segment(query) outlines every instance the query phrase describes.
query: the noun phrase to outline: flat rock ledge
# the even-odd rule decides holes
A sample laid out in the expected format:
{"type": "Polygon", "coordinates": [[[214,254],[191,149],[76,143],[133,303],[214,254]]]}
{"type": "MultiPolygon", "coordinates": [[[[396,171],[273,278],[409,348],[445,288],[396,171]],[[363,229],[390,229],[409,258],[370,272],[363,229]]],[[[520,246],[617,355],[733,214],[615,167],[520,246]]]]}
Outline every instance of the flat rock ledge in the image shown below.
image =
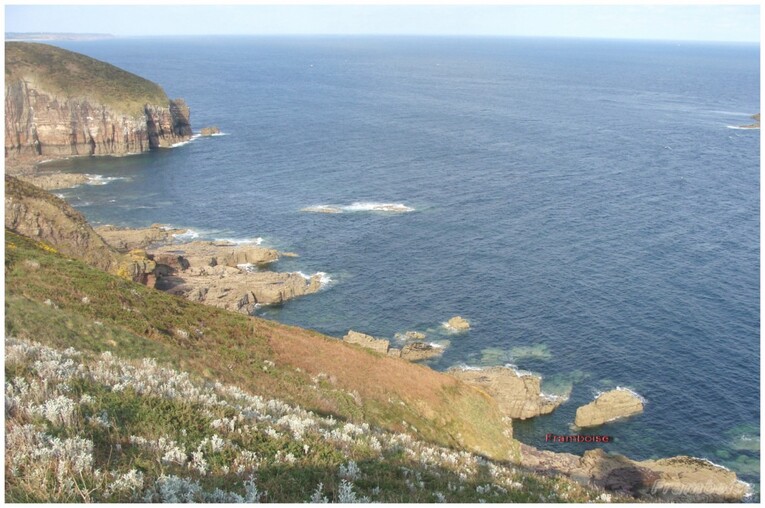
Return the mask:
{"type": "Polygon", "coordinates": [[[351,330],[343,337],[344,342],[361,346],[387,356],[398,357],[408,361],[419,361],[439,356],[444,352],[444,347],[423,342],[413,342],[400,349],[390,347],[390,341],[386,339],[380,339],[372,336],[351,330]]]}
{"type": "Polygon", "coordinates": [[[294,298],[318,292],[322,287],[322,274],[318,273],[309,277],[297,272],[276,272],[261,270],[265,265],[277,261],[280,256],[279,251],[250,244],[240,244],[224,241],[195,241],[177,244],[178,236],[189,232],[185,229],[173,229],[158,223],[147,228],[137,229],[102,226],[96,230],[106,242],[118,251],[131,253],[145,250],[147,257],[154,263],[151,275],[147,276],[146,284],[157,289],[201,303],[251,315],[260,305],[280,304],[294,298]]]}
{"type": "Polygon", "coordinates": [[[528,373],[520,373],[510,367],[491,367],[483,369],[452,368],[447,373],[466,383],[482,390],[496,400],[501,411],[510,418],[525,419],[550,413],[567,399],[541,393],[541,377],[528,373]]]}
{"type": "Polygon", "coordinates": [[[173,241],[177,235],[185,234],[187,229],[179,229],[173,228],[160,224],[154,224],[147,228],[125,228],[108,225],[100,226],[93,229],[110,245],[117,250],[121,252],[127,252],[137,249],[145,249],[150,246],[160,243],[164,243],[173,241]]]}
{"type": "Polygon", "coordinates": [[[597,426],[616,420],[629,417],[643,412],[644,406],[643,400],[636,394],[630,390],[617,388],[613,390],[600,394],[594,401],[586,405],[579,407],[576,412],[575,425],[581,428],[597,426]]]}
{"type": "Polygon", "coordinates": [[[524,444],[520,444],[520,465],[533,471],[544,472],[552,471],[569,476],[577,481],[646,500],[678,502],[731,502],[740,501],[748,494],[749,486],[738,480],[735,473],[723,467],[713,464],[707,460],[684,456],[656,460],[634,461],[622,455],[607,453],[600,449],[586,451],[583,456],[539,450],[524,444]]]}

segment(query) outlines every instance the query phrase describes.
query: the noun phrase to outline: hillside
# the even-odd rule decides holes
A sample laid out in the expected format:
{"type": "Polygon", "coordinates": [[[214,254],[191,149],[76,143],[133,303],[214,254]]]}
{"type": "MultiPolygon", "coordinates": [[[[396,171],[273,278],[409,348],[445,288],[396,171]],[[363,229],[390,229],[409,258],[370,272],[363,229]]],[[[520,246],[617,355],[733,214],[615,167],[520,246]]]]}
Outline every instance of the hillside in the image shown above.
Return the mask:
{"type": "Polygon", "coordinates": [[[18,42],[5,42],[5,75],[6,83],[23,80],[36,84],[42,90],[57,97],[84,97],[119,111],[140,115],[145,104],[169,104],[169,99],[162,88],[157,84],[107,63],[70,51],[46,44],[18,42]]]}
{"type": "Polygon", "coordinates": [[[54,157],[78,155],[117,155],[141,152],[174,144],[190,137],[189,109],[181,99],[170,100],[159,85],[107,63],[73,52],[45,44],[21,42],[5,42],[5,146],[6,158],[43,156],[54,157]]]}

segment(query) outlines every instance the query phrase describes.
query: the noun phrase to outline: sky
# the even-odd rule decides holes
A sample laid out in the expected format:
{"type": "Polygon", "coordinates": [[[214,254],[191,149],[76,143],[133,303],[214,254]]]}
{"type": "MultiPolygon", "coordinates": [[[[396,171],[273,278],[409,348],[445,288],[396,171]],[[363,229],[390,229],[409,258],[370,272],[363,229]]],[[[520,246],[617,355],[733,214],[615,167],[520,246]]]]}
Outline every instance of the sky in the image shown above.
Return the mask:
{"type": "Polygon", "coordinates": [[[5,32],[22,32],[108,33],[117,36],[184,35],[278,35],[343,34],[514,36],[592,37],[597,38],[750,42],[759,42],[760,8],[758,4],[742,5],[489,5],[240,5],[26,5],[15,5],[5,2],[5,32]]]}

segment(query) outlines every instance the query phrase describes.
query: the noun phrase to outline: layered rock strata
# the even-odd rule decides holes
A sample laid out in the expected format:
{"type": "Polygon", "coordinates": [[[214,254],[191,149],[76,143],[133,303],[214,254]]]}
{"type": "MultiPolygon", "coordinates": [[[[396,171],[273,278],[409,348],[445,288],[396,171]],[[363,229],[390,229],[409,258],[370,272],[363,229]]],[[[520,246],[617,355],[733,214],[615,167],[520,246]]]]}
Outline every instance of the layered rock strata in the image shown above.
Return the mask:
{"type": "Polygon", "coordinates": [[[644,406],[643,400],[636,394],[629,390],[623,389],[616,389],[600,394],[594,401],[577,409],[575,419],[575,425],[580,428],[596,426],[612,421],[632,416],[643,412],[644,406]]]}
{"type": "Polygon", "coordinates": [[[129,254],[119,253],[109,245],[95,232],[82,215],[63,200],[33,185],[6,174],[5,181],[5,227],[17,233],[39,241],[68,256],[80,259],[95,267],[114,273],[137,282],[146,283],[155,266],[143,251],[135,251],[129,254]]]}
{"type": "Polygon", "coordinates": [[[168,147],[190,138],[192,134],[189,118],[189,108],[182,99],[170,100],[158,85],[113,66],[85,56],[48,45],[16,42],[6,44],[5,123],[5,157],[19,158],[50,157],[54,158],[87,155],[120,155],[143,152],[160,147],[168,147]]]}
{"type": "Polygon", "coordinates": [[[494,398],[505,415],[512,418],[525,419],[550,413],[566,399],[559,397],[546,395],[541,392],[541,378],[532,374],[523,374],[507,367],[492,367],[483,369],[450,369],[448,373],[460,380],[482,390],[494,398]]]}

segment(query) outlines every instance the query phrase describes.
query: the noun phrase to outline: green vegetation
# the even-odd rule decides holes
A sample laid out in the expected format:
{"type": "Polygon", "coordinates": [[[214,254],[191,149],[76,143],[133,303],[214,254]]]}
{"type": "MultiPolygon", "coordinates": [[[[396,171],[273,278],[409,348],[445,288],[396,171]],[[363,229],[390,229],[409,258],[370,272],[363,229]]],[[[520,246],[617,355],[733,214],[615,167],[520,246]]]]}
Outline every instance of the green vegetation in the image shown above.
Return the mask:
{"type": "Polygon", "coordinates": [[[346,345],[316,333],[197,304],[127,281],[60,254],[53,248],[6,230],[6,499],[13,502],[254,501],[282,502],[325,501],[352,502],[523,502],[612,500],[609,494],[580,486],[568,478],[527,473],[504,460],[518,451],[492,401],[479,392],[429,369],[346,345]],[[464,449],[489,451],[476,456],[464,449]]]}
{"type": "Polygon", "coordinates": [[[105,105],[116,111],[134,115],[143,114],[144,104],[166,105],[170,100],[159,85],[109,64],[80,54],[45,44],[21,42],[5,42],[5,75],[6,85],[19,80],[31,82],[42,91],[63,98],[86,98],[92,102],[105,105]]]}

